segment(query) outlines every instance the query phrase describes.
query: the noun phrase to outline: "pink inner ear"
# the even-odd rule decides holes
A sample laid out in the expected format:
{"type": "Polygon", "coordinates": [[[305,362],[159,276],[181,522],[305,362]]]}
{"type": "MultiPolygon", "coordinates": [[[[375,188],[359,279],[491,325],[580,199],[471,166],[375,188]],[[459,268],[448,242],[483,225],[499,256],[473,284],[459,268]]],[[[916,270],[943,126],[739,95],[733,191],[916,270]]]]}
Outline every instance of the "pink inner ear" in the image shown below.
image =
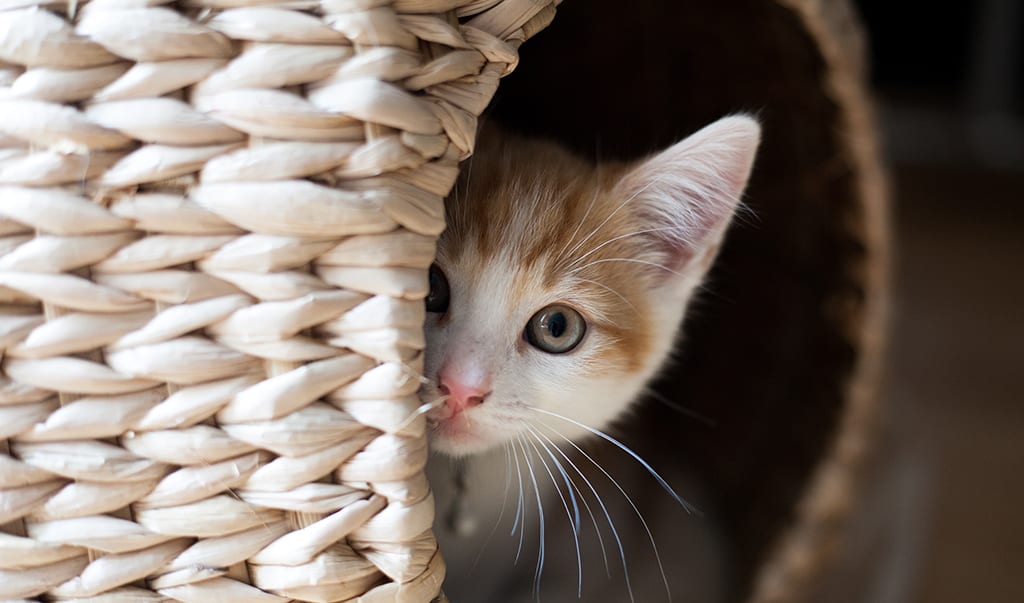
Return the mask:
{"type": "Polygon", "coordinates": [[[738,205],[749,178],[760,136],[760,128],[754,119],[743,116],[733,116],[719,120],[631,169],[616,188],[616,194],[632,200],[640,216],[649,221],[651,229],[658,229],[655,235],[670,257],[670,263],[680,270],[695,258],[703,256],[717,247],[738,205]]]}

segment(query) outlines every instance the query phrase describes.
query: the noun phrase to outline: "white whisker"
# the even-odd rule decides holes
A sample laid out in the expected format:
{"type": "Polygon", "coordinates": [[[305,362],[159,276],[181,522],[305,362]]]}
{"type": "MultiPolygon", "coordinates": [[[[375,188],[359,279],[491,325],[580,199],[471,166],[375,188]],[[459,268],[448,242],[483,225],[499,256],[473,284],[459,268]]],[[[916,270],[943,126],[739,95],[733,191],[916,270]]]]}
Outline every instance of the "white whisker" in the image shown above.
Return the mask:
{"type": "Polygon", "coordinates": [[[539,458],[549,476],[566,512],[567,517],[573,527],[573,534],[578,570],[578,599],[582,595],[582,565],[579,538],[580,517],[578,505],[571,487],[567,478],[563,473],[575,515],[570,511],[568,502],[561,492],[555,477],[537,444],[544,448],[543,443],[532,432],[527,424],[527,434],[533,436],[533,440],[527,439],[539,458]]]}
{"type": "Polygon", "coordinates": [[[477,567],[484,551],[492,539],[500,524],[507,506],[508,500],[508,496],[511,485],[511,461],[510,446],[507,441],[504,445],[506,464],[505,478],[506,477],[503,497],[499,513],[487,537],[481,547],[471,567],[471,572],[477,567]]]}
{"type": "Polygon", "coordinates": [[[566,255],[571,257],[574,253],[602,228],[626,205],[636,197],[635,193],[634,195],[628,198],[616,207],[600,224],[590,231],[588,235],[574,245],[566,255]]]}
{"type": "Polygon", "coordinates": [[[574,487],[572,483],[564,469],[544,443],[537,438],[538,432],[530,424],[526,424],[527,429],[534,437],[539,445],[546,451],[548,456],[554,461],[559,472],[563,479],[569,493],[573,509],[573,513],[570,519],[573,523],[575,533],[579,533],[581,526],[581,514],[576,500],[574,487]]]}
{"type": "Polygon", "coordinates": [[[548,410],[535,407],[525,406],[532,411],[542,413],[567,422],[585,430],[611,443],[629,455],[641,465],[659,484],[667,493],[689,513],[699,514],[695,508],[678,494],[654,469],[651,465],[626,445],[604,432],[586,425],[557,413],[548,410]]]}
{"type": "Polygon", "coordinates": [[[518,442],[523,454],[524,460],[529,470],[529,476],[534,488],[538,511],[539,534],[540,540],[539,545],[538,558],[535,571],[533,591],[539,603],[540,597],[540,581],[545,559],[546,546],[545,533],[545,518],[540,491],[528,452],[523,442],[522,434],[518,438],[518,442]]]}
{"type": "Polygon", "coordinates": [[[582,282],[586,282],[601,287],[616,296],[631,308],[634,312],[638,311],[634,305],[626,298],[614,289],[604,284],[594,280],[580,277],[577,276],[576,279],[582,282]]]}
{"type": "Polygon", "coordinates": [[[639,519],[647,535],[656,559],[656,560],[669,601],[671,601],[671,591],[665,570],[651,530],[643,515],[633,500],[625,491],[616,479],[585,451],[569,438],[550,426],[545,426],[559,436],[566,440],[569,444],[589,461],[612,483],[623,496],[639,519]]]}
{"type": "Polygon", "coordinates": [[[628,262],[651,266],[670,273],[677,276],[682,277],[682,274],[661,264],[635,258],[607,258],[590,262],[580,267],[573,269],[569,274],[575,274],[590,267],[603,263],[614,262],[628,262]]]}
{"type": "MultiPolygon", "coordinates": [[[[597,501],[607,521],[620,554],[620,560],[622,565],[624,578],[630,598],[631,603],[635,603],[634,597],[631,584],[628,565],[626,559],[625,550],[620,536],[612,518],[603,500],[592,483],[581,470],[559,447],[555,446],[555,448],[559,453],[570,465],[583,480],[597,501]]],[[[546,427],[553,430],[557,435],[573,442],[549,426],[546,427]]],[[[606,561],[606,570],[610,579],[610,569],[606,561]]],[[[602,539],[602,551],[604,554],[603,543],[602,539]]],[[[597,534],[601,535],[599,529],[597,534]]]]}
{"type": "MultiPolygon", "coordinates": [[[[554,475],[537,445],[537,443],[527,438],[526,441],[537,455],[549,476],[562,502],[567,514],[567,517],[574,527],[574,532],[578,534],[579,530],[580,520],[579,510],[572,492],[569,493],[573,508],[570,512],[569,505],[569,501],[565,499],[556,480],[554,475]]],[[[527,434],[533,436],[532,431],[527,434]]]]}
{"type": "Polygon", "coordinates": [[[515,464],[518,483],[518,496],[515,520],[512,527],[510,535],[514,536],[518,525],[520,532],[519,541],[513,565],[517,565],[522,550],[525,532],[526,512],[524,501],[523,482],[521,469],[518,452],[513,444],[511,447],[515,464]]]}
{"type": "Polygon", "coordinates": [[[577,223],[576,227],[571,235],[567,237],[565,243],[558,253],[553,256],[555,258],[563,257],[563,254],[568,246],[576,236],[590,214],[599,195],[600,189],[601,188],[595,187],[594,192],[586,211],[581,219],[577,223]]]}
{"type": "Polygon", "coordinates": [[[429,411],[444,405],[448,397],[443,395],[434,401],[422,404],[409,414],[398,426],[397,431],[401,431],[410,425],[418,417],[425,414],[429,411]]]}
{"type": "Polygon", "coordinates": [[[545,448],[563,473],[569,480],[573,487],[579,494],[579,500],[582,501],[594,527],[598,539],[607,576],[611,579],[610,567],[601,531],[597,523],[596,517],[586,498],[576,485],[574,481],[568,476],[562,464],[551,452],[552,448],[560,454],[563,458],[589,486],[591,491],[600,502],[600,498],[594,488],[576,465],[561,449],[551,438],[531,426],[527,428],[533,432],[535,436],[543,439],[547,444],[545,448]]]}
{"type": "Polygon", "coordinates": [[[717,427],[717,422],[713,419],[693,409],[678,403],[656,390],[651,389],[646,394],[668,407],[683,415],[691,418],[710,427],[717,427]]]}
{"type": "Polygon", "coordinates": [[[574,259],[567,268],[571,268],[576,265],[589,256],[595,253],[606,246],[622,239],[634,236],[651,233],[677,230],[672,227],[660,227],[636,231],[620,235],[607,240],[579,257],[574,259]]]}

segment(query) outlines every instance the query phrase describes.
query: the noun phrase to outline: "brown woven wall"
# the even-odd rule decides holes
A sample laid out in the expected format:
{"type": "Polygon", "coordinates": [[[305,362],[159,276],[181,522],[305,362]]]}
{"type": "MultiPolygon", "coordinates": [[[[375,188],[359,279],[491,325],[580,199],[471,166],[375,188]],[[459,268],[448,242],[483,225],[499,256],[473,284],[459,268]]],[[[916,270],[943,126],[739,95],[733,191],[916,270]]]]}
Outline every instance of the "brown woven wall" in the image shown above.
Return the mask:
{"type": "Polygon", "coordinates": [[[522,50],[525,68],[502,84],[493,117],[524,131],[557,138],[581,152],[599,158],[634,157],[662,147],[731,111],[755,112],[764,123],[763,144],[746,200],[752,212],[734,227],[689,323],[683,357],[658,390],[689,410],[685,415],[652,400],[621,433],[642,456],[665,459],[667,446],[716,493],[706,509],[726,527],[737,567],[732,600],[754,602],[821,601],[813,595],[816,581],[826,570],[847,509],[855,504],[857,475],[873,432],[874,399],[884,322],[887,263],[886,193],[865,86],[859,30],[846,0],[640,1],[628,3],[594,0],[564,4],[551,27],[522,50]]]}

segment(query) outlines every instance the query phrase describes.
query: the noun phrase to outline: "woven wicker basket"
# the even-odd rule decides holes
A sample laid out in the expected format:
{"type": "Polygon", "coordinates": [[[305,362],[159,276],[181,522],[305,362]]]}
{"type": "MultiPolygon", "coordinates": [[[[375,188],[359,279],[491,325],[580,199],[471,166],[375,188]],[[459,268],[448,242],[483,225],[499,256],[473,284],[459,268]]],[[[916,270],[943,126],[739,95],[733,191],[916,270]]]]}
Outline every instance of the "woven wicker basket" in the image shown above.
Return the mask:
{"type": "Polygon", "coordinates": [[[519,44],[551,20],[556,2],[531,0],[97,0],[75,3],[1,0],[0,15],[0,335],[3,352],[0,415],[0,599],[147,601],[428,601],[438,594],[445,570],[431,531],[434,505],[422,471],[426,456],[424,420],[416,415],[426,274],[443,221],[443,200],[473,146],[477,122],[502,76],[514,69],[519,44]]]}
{"type": "MultiPolygon", "coordinates": [[[[417,417],[423,295],[435,238],[443,228],[442,201],[474,143],[477,119],[518,59],[519,44],[550,23],[559,0],[97,0],[78,2],[0,1],[0,434],[0,599],[99,601],[429,601],[438,595],[445,569],[431,532],[433,503],[422,470],[426,455],[423,418],[417,417]]],[[[750,197],[765,226],[733,236],[715,280],[739,304],[707,312],[691,332],[691,360],[683,364],[680,396],[714,406],[724,400],[748,400],[731,411],[771,423],[771,416],[798,411],[810,434],[769,443],[740,428],[709,438],[692,433],[690,454],[723,493],[748,503],[731,509],[742,596],[756,602],[809,600],[842,527],[870,430],[884,279],[884,189],[862,88],[857,40],[842,1],[748,0],[725,10],[709,0],[631,2],[581,0],[566,5],[552,32],[523,47],[537,55],[507,89],[497,117],[587,148],[598,131],[606,155],[645,152],[732,109],[763,109],[768,141],[750,197]],[[771,344],[740,355],[739,366],[752,367],[782,346],[785,371],[752,373],[748,385],[715,380],[738,355],[715,344],[743,331],[771,344]],[[757,303],[780,291],[798,298],[803,320],[767,313],[757,303]],[[721,439],[742,438],[752,463],[736,467],[721,460],[721,439]],[[773,49],[779,72],[767,77],[743,59],[773,49]],[[741,50],[706,64],[708,46],[725,37],[741,50]],[[741,76],[715,70],[746,66],[741,76]],[[802,285],[785,280],[802,270],[802,285]]]]}

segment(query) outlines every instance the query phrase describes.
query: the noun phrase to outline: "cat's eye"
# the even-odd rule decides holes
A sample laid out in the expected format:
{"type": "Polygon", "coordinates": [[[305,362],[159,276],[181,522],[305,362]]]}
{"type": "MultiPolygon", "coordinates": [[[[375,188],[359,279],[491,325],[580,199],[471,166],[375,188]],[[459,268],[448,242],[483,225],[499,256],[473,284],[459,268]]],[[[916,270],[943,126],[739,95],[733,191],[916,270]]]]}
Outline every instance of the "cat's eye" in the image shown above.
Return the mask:
{"type": "Polygon", "coordinates": [[[539,311],[529,320],[524,333],[526,340],[535,347],[550,354],[560,354],[569,352],[580,343],[586,332],[586,322],[580,313],[568,306],[560,304],[554,304],[545,307],[539,311]]]}
{"type": "Polygon", "coordinates": [[[450,301],[450,291],[448,281],[444,273],[435,263],[430,266],[428,277],[429,281],[429,291],[425,301],[426,311],[433,313],[443,313],[447,311],[450,301]]]}

